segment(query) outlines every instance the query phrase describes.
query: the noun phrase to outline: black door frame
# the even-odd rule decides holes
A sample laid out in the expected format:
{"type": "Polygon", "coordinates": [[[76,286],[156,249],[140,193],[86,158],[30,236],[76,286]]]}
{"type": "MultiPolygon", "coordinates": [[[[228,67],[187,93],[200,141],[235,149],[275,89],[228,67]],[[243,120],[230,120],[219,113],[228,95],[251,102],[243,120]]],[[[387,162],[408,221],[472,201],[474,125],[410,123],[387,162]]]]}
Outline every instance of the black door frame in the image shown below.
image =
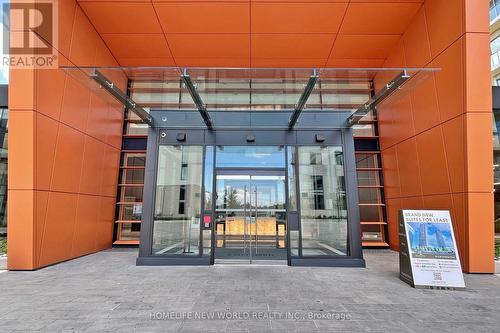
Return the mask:
{"type": "MultiPolygon", "coordinates": [[[[355,163],[353,129],[344,126],[345,120],[349,114],[335,113],[320,114],[312,113],[302,118],[302,122],[293,131],[285,128],[257,128],[246,127],[243,123],[237,128],[223,128],[212,130],[204,129],[192,124],[188,120],[196,116],[189,112],[159,110],[150,112],[157,127],[150,127],[148,133],[148,139],[143,200],[143,209],[139,255],[137,259],[137,265],[211,265],[214,261],[213,241],[214,237],[213,222],[209,229],[212,231],[212,250],[210,256],[161,256],[152,254],[153,226],[153,221],[158,153],[159,145],[192,145],[205,147],[204,152],[204,158],[207,146],[293,146],[342,146],[344,154],[344,168],[348,218],[348,242],[350,251],[348,256],[310,257],[294,257],[288,251],[289,265],[306,266],[322,266],[365,267],[365,263],[362,253],[360,220],[359,215],[356,167],[355,163]],[[169,124],[167,119],[172,120],[172,113],[180,119],[174,118],[174,122],[169,124]],[[325,125],[327,120],[330,128],[320,127],[325,125]]],[[[241,119],[244,112],[226,112],[224,117],[229,118],[236,123],[241,119]]],[[[285,162],[286,192],[289,194],[287,168],[289,163],[285,162]]],[[[289,216],[287,216],[288,229],[287,236],[291,232],[289,216]]],[[[291,244],[289,238],[287,249],[290,252],[291,244]]],[[[289,157],[285,150],[285,161],[289,157]]],[[[212,206],[212,222],[214,211],[212,206]]],[[[289,205],[287,197],[287,211],[289,205]]],[[[214,161],[216,153],[214,148],[214,161]]],[[[260,112],[264,116],[266,112],[260,112]]],[[[213,179],[215,182],[215,170],[213,179]]]]}
{"type": "MultiPolygon", "coordinates": [[[[285,179],[285,206],[286,228],[286,233],[285,237],[286,241],[286,258],[286,262],[289,263],[290,259],[288,224],[288,217],[289,213],[288,206],[289,199],[288,192],[288,177],[286,168],[274,168],[240,167],[236,168],[224,167],[214,167],[214,171],[213,178],[214,182],[213,187],[213,214],[216,215],[216,206],[217,180],[217,176],[222,175],[247,175],[251,177],[254,176],[283,176],[285,179]]],[[[212,233],[212,241],[211,243],[212,247],[211,251],[212,261],[215,265],[215,259],[221,259],[216,257],[216,226],[214,217],[212,217],[213,224],[212,233]]],[[[286,149],[285,154],[286,156],[286,149]]],[[[286,157],[285,162],[286,164],[286,157]]]]}

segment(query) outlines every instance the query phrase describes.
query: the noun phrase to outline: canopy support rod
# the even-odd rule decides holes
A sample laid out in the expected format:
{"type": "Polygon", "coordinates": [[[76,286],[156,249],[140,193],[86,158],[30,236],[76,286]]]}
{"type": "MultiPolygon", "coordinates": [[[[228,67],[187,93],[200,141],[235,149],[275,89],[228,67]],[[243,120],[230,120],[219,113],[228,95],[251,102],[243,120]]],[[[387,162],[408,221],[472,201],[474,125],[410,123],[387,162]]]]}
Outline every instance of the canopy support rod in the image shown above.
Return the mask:
{"type": "Polygon", "coordinates": [[[184,68],[181,77],[199,112],[202,117],[204,122],[208,129],[213,130],[213,124],[209,114],[206,107],[201,98],[189,74],[188,73],[186,68],[184,68]]]}
{"type": "Polygon", "coordinates": [[[298,102],[295,106],[294,111],[289,120],[288,127],[291,131],[295,125],[298,119],[306,104],[308,99],[314,88],[319,78],[319,75],[316,69],[314,69],[305,88],[300,97],[298,102]]]}
{"type": "Polygon", "coordinates": [[[356,124],[374,108],[384,100],[391,94],[396,90],[400,88],[403,84],[412,77],[405,70],[400,73],[392,80],[382,89],[378,92],[348,118],[346,123],[347,127],[351,127],[356,124]]]}
{"type": "Polygon", "coordinates": [[[153,119],[149,113],[147,112],[128,96],[116,86],[113,82],[108,79],[99,71],[94,69],[90,76],[93,79],[116,99],[120,102],[123,103],[126,108],[131,111],[147,124],[152,127],[153,125],[153,119]]]}

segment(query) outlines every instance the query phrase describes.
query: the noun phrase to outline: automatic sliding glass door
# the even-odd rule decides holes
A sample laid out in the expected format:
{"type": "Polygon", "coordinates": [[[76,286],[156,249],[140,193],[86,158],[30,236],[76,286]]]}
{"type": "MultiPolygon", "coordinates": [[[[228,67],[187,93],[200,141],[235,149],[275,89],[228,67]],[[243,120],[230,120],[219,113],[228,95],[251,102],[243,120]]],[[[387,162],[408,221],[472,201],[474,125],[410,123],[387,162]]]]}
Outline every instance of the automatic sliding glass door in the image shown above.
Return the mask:
{"type": "Polygon", "coordinates": [[[216,189],[217,193],[216,204],[215,239],[215,259],[236,259],[251,263],[256,260],[287,260],[286,230],[285,175],[239,175],[223,174],[216,177],[216,189]]]}

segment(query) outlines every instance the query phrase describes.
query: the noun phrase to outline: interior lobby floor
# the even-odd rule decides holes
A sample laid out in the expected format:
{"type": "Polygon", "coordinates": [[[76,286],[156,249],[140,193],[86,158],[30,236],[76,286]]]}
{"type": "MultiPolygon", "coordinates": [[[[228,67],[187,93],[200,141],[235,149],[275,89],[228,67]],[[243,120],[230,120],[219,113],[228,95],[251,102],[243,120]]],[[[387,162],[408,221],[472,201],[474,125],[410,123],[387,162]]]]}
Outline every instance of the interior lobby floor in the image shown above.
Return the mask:
{"type": "Polygon", "coordinates": [[[34,272],[0,272],[0,332],[22,331],[59,332],[95,332],[99,331],[142,332],[172,331],[179,332],[329,332],[334,331],[379,332],[491,332],[500,330],[500,275],[465,275],[467,291],[415,290],[398,279],[398,254],[390,251],[365,251],[367,269],[272,266],[233,266],[229,265],[205,267],[135,267],[137,251],[128,249],[113,249],[42,269],[34,272]]]}

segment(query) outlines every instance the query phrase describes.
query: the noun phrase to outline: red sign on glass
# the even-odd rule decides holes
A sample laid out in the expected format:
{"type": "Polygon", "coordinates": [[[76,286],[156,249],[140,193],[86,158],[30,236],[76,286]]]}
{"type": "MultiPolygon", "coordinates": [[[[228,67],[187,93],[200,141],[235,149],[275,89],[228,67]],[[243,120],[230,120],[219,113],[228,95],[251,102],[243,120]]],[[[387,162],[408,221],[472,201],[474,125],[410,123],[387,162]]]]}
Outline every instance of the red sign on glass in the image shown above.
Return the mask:
{"type": "Polygon", "coordinates": [[[203,217],[204,227],[208,228],[208,226],[209,228],[211,223],[212,217],[211,215],[206,215],[203,217]]]}

